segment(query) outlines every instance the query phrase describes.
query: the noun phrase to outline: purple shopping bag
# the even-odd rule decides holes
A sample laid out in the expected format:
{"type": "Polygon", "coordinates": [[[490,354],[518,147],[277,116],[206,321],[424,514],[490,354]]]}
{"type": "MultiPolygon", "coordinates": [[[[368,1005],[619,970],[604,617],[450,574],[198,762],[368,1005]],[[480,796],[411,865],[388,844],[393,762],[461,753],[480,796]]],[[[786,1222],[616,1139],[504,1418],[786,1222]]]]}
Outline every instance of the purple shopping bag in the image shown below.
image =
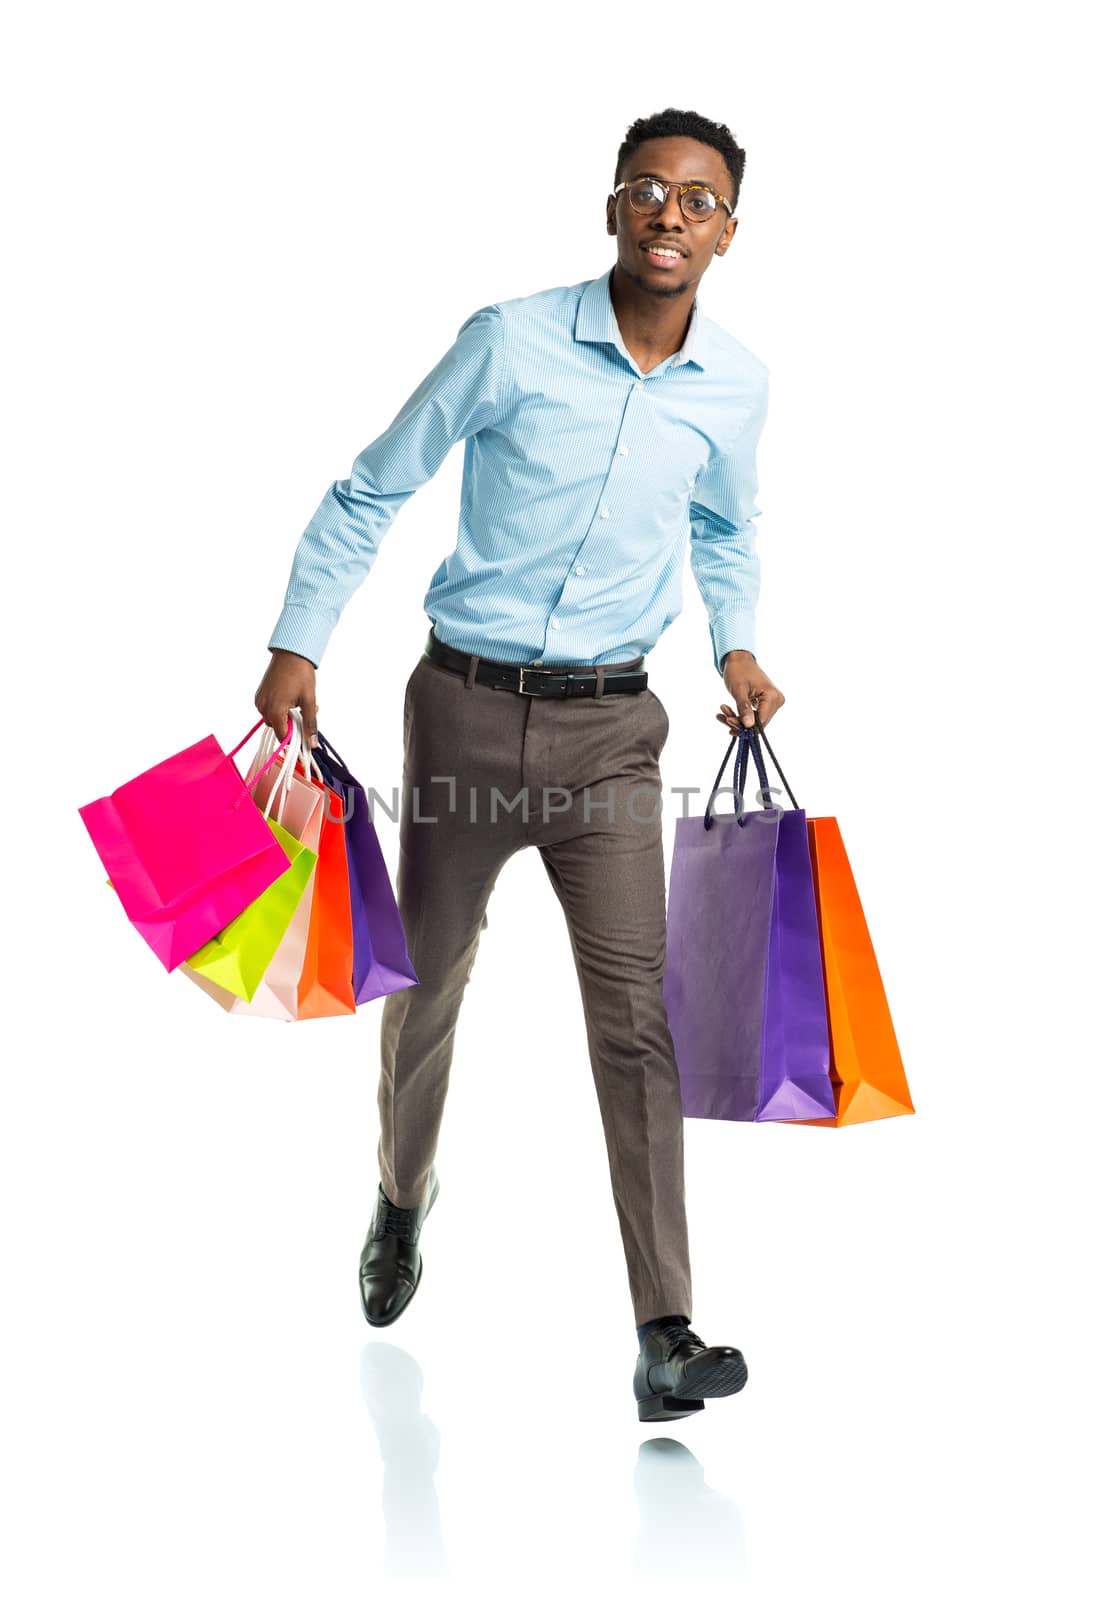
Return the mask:
{"type": "MultiPolygon", "coordinates": [[[[228,755],[211,734],[117,788],[112,794],[77,808],[127,916],[169,972],[173,970],[229,924],[291,866],[232,759],[263,723],[262,718],[228,755]]],[[[291,728],[279,750],[291,739],[291,728]]]]}
{"type": "Polygon", "coordinates": [[[406,936],[370,812],[366,793],[325,737],[318,733],[319,746],[310,752],[324,779],[344,804],[343,819],[353,926],[353,984],[357,1006],[420,982],[408,954],[406,936]]]}
{"type": "Polygon", "coordinates": [[[702,818],[677,818],[669,893],[664,997],[679,1071],[685,1116],[722,1120],[767,1121],[830,1115],[835,1103],[829,1072],[829,1036],[806,817],[796,806],[745,811],[744,786],[750,748],[761,784],[760,800],[772,798],[755,727],[733,734],[702,818]],[[735,745],[734,814],[721,816],[712,810],[723,772],[735,745]]]}

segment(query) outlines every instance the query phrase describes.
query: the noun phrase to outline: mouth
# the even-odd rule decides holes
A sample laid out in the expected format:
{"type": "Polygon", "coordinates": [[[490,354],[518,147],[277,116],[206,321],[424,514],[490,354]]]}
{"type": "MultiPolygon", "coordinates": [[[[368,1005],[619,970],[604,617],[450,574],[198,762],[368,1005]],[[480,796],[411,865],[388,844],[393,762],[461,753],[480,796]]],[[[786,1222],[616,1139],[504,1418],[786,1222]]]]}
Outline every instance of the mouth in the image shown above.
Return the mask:
{"type": "Polygon", "coordinates": [[[658,268],[666,270],[675,268],[681,260],[685,259],[684,253],[680,251],[677,246],[658,244],[651,242],[641,246],[641,250],[649,262],[658,268]]]}

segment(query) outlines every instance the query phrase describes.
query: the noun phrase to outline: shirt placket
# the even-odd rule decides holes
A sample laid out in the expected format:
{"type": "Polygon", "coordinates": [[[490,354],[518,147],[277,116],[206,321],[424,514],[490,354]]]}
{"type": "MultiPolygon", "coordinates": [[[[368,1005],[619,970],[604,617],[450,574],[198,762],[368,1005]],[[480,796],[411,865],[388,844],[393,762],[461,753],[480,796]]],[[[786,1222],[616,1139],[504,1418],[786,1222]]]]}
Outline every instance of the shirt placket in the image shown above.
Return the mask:
{"type": "Polygon", "coordinates": [[[541,665],[548,655],[552,660],[581,658],[581,646],[570,640],[570,620],[575,604],[585,596],[585,581],[598,574],[599,550],[607,528],[620,506],[630,503],[628,475],[634,470],[631,457],[632,441],[636,441],[639,430],[637,424],[638,408],[648,404],[647,385],[659,380],[677,361],[677,355],[671,356],[648,374],[643,374],[617,338],[618,347],[629,363],[635,375],[630,382],[619,425],[610,466],[604,480],[596,510],[583,539],[573,554],[557,600],[548,618],[543,651],[530,665],[541,665]]]}

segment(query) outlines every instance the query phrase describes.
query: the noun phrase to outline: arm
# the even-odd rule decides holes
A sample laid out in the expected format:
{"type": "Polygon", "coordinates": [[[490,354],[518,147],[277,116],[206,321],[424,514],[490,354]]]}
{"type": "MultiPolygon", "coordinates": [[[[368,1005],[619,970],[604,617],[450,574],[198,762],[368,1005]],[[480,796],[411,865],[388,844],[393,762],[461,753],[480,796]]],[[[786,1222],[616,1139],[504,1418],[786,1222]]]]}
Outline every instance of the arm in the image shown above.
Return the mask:
{"type": "Polygon", "coordinates": [[[722,675],[727,651],[755,651],[755,608],[760,586],[760,564],[756,549],[757,484],[756,451],[767,413],[768,389],[766,375],[747,421],[731,445],[698,474],[690,506],[690,560],[693,574],[707,609],[715,669],[722,675]]]}
{"type": "Polygon", "coordinates": [[[755,655],[755,608],[760,586],[760,564],[756,549],[757,484],[756,453],[767,412],[768,388],[766,373],[746,424],[728,449],[698,475],[690,506],[692,570],[707,608],[714,664],[735,704],[722,703],[716,718],[733,731],[740,725],[766,724],[785,701],[784,695],[757,663],[755,655]]]}
{"type": "Polygon", "coordinates": [[[504,387],[504,318],[497,306],[486,306],[475,312],[461,325],[453,345],[409,397],[386,429],[355,458],[349,479],[333,482],[298,543],[282,611],[268,645],[271,650],[293,654],[317,666],[344,606],[371,569],[382,538],[403,503],[434,475],[454,444],[494,422],[504,387]]]}

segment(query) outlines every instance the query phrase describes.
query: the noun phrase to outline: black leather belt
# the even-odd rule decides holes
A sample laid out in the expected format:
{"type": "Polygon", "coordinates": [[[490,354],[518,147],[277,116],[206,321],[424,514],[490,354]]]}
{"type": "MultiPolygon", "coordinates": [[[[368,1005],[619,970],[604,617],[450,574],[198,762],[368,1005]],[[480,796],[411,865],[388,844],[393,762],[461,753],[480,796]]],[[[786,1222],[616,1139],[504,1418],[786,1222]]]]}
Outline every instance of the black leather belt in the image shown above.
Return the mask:
{"type": "MultiPolygon", "coordinates": [[[[508,689],[525,695],[562,698],[594,695],[597,687],[597,672],[595,667],[557,668],[518,666],[479,656],[473,681],[497,689],[508,689]]],[[[636,693],[648,687],[648,672],[639,666],[618,666],[602,668],[604,693],[636,693]]],[[[424,654],[447,670],[467,676],[474,656],[439,641],[432,630],[429,634],[424,654]]],[[[636,659],[640,663],[644,661],[644,656],[636,659]]]]}

